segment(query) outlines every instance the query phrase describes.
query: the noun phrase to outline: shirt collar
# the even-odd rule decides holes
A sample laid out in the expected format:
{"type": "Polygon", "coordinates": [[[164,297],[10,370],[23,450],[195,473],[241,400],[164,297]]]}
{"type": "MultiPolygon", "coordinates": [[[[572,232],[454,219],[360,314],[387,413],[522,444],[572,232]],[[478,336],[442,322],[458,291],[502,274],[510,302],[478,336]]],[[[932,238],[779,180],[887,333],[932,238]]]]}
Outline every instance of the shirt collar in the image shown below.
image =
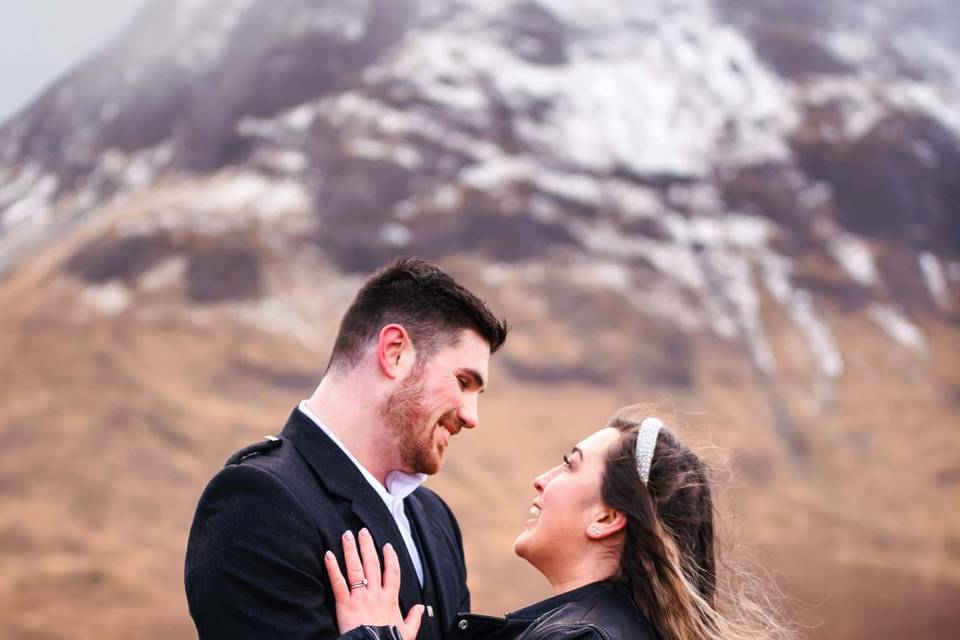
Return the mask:
{"type": "Polygon", "coordinates": [[[332,431],[327,428],[307,407],[307,401],[303,400],[299,405],[299,410],[312,421],[335,443],[353,463],[369,483],[385,501],[402,500],[418,488],[427,478],[427,474],[417,473],[410,473],[397,469],[390,471],[386,477],[386,487],[359,462],[332,431]]]}

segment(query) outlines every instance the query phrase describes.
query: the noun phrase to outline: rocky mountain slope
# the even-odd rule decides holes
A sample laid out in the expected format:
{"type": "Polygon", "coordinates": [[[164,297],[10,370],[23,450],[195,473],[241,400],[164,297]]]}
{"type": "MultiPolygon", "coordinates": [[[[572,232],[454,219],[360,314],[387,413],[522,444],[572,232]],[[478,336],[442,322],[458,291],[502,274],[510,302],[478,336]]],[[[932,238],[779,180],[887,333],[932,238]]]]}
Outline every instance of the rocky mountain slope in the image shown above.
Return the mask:
{"type": "Polygon", "coordinates": [[[413,254],[436,260],[485,295],[515,325],[509,348],[497,358],[482,430],[465,435],[443,475],[432,481],[462,515],[477,610],[496,613],[543,594],[545,585],[508,552],[533,474],[623,403],[668,400],[684,435],[728,452],[716,459],[737,540],[754,545],[734,557],[761,557],[786,592],[810,604],[803,616],[810,638],[942,637],[960,626],[951,604],[960,592],[960,436],[960,308],[960,13],[946,0],[815,3],[664,0],[649,2],[359,0],[351,3],[298,0],[181,0],[151,3],[127,30],[0,129],[0,427],[10,447],[1,464],[0,617],[13,621],[0,637],[178,637],[190,634],[180,584],[180,565],[192,508],[205,480],[234,448],[277,429],[294,402],[310,393],[325,363],[336,320],[365,273],[394,256],[413,254]]]}

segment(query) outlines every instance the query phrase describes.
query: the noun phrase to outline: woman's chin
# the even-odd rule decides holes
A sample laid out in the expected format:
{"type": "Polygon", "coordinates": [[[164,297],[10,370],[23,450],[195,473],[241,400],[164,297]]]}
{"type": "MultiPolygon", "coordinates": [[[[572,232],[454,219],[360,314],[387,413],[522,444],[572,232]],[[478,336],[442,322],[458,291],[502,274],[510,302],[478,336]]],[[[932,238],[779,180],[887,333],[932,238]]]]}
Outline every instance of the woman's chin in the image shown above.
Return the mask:
{"type": "Polygon", "coordinates": [[[526,559],[525,552],[527,548],[527,544],[529,537],[528,530],[525,528],[516,538],[513,545],[513,549],[515,554],[520,557],[526,559]]]}

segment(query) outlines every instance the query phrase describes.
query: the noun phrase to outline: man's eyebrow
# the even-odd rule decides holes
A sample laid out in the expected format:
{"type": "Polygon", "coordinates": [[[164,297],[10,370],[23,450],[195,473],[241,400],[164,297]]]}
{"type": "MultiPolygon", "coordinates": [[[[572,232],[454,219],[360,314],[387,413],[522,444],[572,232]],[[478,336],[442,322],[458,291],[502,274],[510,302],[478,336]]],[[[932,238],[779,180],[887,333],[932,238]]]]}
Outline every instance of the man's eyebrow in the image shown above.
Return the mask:
{"type": "Polygon", "coordinates": [[[472,368],[464,368],[459,371],[459,374],[467,376],[471,378],[473,383],[480,388],[482,394],[485,389],[485,385],[483,376],[476,370],[472,368]]]}

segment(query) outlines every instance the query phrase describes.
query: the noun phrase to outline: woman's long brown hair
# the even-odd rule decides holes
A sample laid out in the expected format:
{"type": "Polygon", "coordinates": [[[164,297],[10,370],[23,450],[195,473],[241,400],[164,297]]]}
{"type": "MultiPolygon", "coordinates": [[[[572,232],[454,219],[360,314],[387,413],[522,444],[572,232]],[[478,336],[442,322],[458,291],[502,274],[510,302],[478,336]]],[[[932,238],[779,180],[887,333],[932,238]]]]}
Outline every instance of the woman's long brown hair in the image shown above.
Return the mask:
{"type": "Polygon", "coordinates": [[[641,480],[634,457],[639,423],[630,418],[633,408],[627,408],[614,417],[608,425],[620,431],[620,440],[609,449],[602,487],[602,498],[607,505],[622,512],[627,518],[626,533],[617,574],[612,579],[636,605],[664,640],[740,640],[763,638],[794,638],[795,634],[776,619],[776,612],[736,594],[725,594],[726,612],[718,608],[718,586],[714,508],[708,471],[704,463],[667,428],[660,430],[646,485],[641,480]]]}

